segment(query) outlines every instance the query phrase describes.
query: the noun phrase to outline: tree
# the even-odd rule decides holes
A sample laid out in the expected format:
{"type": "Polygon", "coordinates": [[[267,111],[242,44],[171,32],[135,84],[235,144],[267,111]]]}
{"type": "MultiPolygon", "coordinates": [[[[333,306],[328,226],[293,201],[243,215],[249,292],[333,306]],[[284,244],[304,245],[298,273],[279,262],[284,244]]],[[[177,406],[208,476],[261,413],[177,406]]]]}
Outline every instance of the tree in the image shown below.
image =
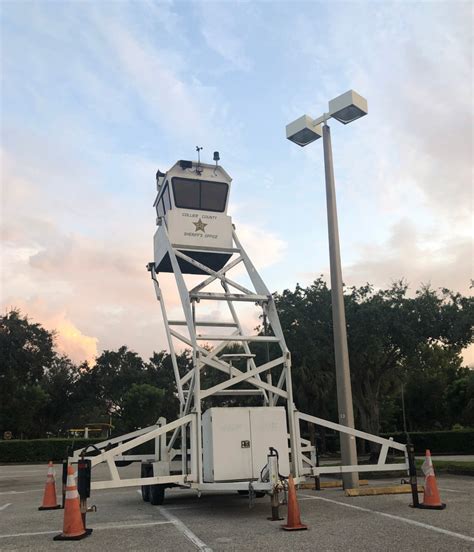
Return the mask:
{"type": "MultiPolygon", "coordinates": [[[[300,410],[316,416],[328,419],[337,419],[335,379],[335,361],[332,334],[331,293],[323,279],[319,278],[306,288],[296,285],[295,291],[285,290],[281,295],[275,294],[275,300],[285,337],[292,359],[292,379],[295,404],[300,410]]],[[[324,452],[326,448],[326,429],[322,427],[317,429],[321,439],[320,448],[324,452]]],[[[311,441],[315,441],[314,426],[309,423],[308,428],[311,441]]]]}
{"type": "Polygon", "coordinates": [[[39,324],[30,322],[27,317],[22,317],[19,310],[15,309],[0,317],[0,431],[12,431],[15,437],[23,435],[30,437],[38,435],[40,431],[37,422],[37,415],[45,405],[47,401],[47,395],[40,386],[45,370],[51,365],[55,356],[53,348],[54,334],[42,328],[39,324]]]}
{"type": "MultiPolygon", "coordinates": [[[[406,282],[396,282],[386,290],[376,290],[370,285],[346,289],[345,300],[354,405],[357,425],[370,433],[378,433],[380,429],[401,429],[400,388],[404,385],[407,417],[410,430],[441,428],[449,429],[455,424],[474,425],[474,372],[462,366],[461,351],[472,342],[472,322],[474,318],[474,299],[444,289],[436,291],[425,285],[410,298],[406,282]]],[[[93,422],[109,422],[112,415],[117,433],[156,422],[160,415],[172,421],[180,413],[171,355],[164,351],[153,354],[148,363],[124,345],[115,351],[105,350],[91,367],[85,362],[78,367],[66,357],[58,355],[54,349],[54,335],[15,310],[0,317],[0,432],[11,430],[15,437],[42,437],[49,433],[62,433],[73,427],[83,427],[93,422]]],[[[294,399],[299,410],[328,419],[337,419],[337,411],[330,289],[320,278],[306,288],[297,285],[294,291],[286,290],[275,298],[287,344],[292,354],[294,399]]],[[[255,342],[251,349],[259,364],[280,354],[277,346],[271,345],[268,349],[255,342]]],[[[227,378],[227,374],[203,367],[201,377],[202,387],[210,387],[227,378]]],[[[192,368],[192,358],[186,349],[176,357],[181,377],[192,368]]],[[[236,405],[235,397],[218,397],[208,404],[236,405]]],[[[241,345],[229,344],[226,352],[241,351],[241,345]]],[[[260,397],[250,397],[246,404],[260,404],[260,397]]],[[[245,371],[245,359],[235,366],[245,371]]]]}
{"type": "Polygon", "coordinates": [[[38,423],[41,430],[41,435],[48,433],[56,435],[61,434],[65,434],[67,430],[77,426],[73,422],[75,415],[77,417],[76,410],[79,405],[76,392],[79,375],[79,368],[65,355],[60,356],[56,355],[51,364],[45,371],[41,383],[42,388],[48,396],[47,402],[39,414],[38,423]]]}
{"type": "Polygon", "coordinates": [[[474,370],[466,368],[460,368],[457,373],[457,377],[449,384],[445,391],[445,398],[450,418],[451,425],[458,423],[470,427],[474,427],[474,370]]]}
{"type": "Polygon", "coordinates": [[[40,385],[34,384],[17,386],[17,388],[14,395],[9,403],[10,408],[10,412],[13,418],[11,422],[15,438],[36,438],[43,435],[41,424],[37,422],[39,417],[49,401],[49,396],[40,385]]]}
{"type": "MultiPolygon", "coordinates": [[[[161,351],[157,353],[155,352],[146,365],[146,382],[163,390],[164,394],[161,404],[161,410],[160,415],[171,421],[177,418],[179,413],[179,403],[176,384],[171,357],[166,351],[161,351]]],[[[177,363],[181,378],[192,368],[192,358],[189,350],[184,350],[182,353],[177,355],[177,363]]]]}
{"type": "Polygon", "coordinates": [[[286,341],[292,356],[292,373],[295,401],[298,408],[310,414],[325,418],[332,417],[336,412],[334,399],[335,395],[335,363],[332,336],[331,293],[323,279],[319,278],[307,288],[303,288],[297,284],[295,291],[286,290],[280,295],[276,293],[275,300],[286,341]]]}
{"type": "Polygon", "coordinates": [[[130,431],[155,424],[157,420],[163,413],[163,402],[165,395],[165,391],[149,384],[132,384],[131,388],[125,393],[122,403],[121,415],[124,431],[130,431]]]}
{"type": "MultiPolygon", "coordinates": [[[[104,406],[108,414],[112,413],[116,413],[120,414],[123,404],[124,397],[133,384],[145,383],[146,378],[145,369],[145,364],[139,355],[132,351],[128,350],[126,346],[122,346],[116,351],[105,350],[96,360],[95,365],[91,371],[91,377],[94,381],[94,386],[97,403],[104,406]]],[[[87,372],[83,371],[83,377],[87,377],[87,372]]]]}
{"type": "MultiPolygon", "coordinates": [[[[370,433],[379,434],[381,419],[380,405],[399,391],[401,381],[408,381],[412,374],[419,374],[422,366],[441,372],[447,385],[455,379],[460,363],[460,353],[472,340],[472,321],[474,317],[474,300],[444,289],[438,292],[426,286],[417,291],[415,297],[408,297],[408,285],[401,280],[385,290],[375,290],[371,285],[349,288],[344,297],[345,302],[354,407],[358,425],[370,433]]],[[[334,383],[334,362],[330,292],[321,277],[306,289],[297,286],[294,292],[287,290],[275,297],[287,343],[292,354],[296,404],[314,408],[313,412],[322,417],[334,417],[336,398],[334,383]]],[[[427,415],[434,423],[433,416],[441,413],[433,407],[427,415]]],[[[441,424],[446,424],[446,419],[441,419],[441,424]]]]}

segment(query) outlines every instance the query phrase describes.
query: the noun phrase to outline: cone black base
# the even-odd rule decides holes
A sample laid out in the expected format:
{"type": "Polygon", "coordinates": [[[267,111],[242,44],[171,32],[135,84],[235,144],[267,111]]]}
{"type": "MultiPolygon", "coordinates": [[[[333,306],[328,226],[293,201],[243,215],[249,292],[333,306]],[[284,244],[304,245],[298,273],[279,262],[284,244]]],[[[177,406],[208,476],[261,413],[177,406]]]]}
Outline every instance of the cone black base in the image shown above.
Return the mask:
{"type": "Polygon", "coordinates": [[[430,505],[420,504],[417,506],[413,506],[411,503],[410,507],[413,507],[421,509],[441,510],[443,510],[446,508],[446,504],[444,503],[442,503],[442,504],[434,506],[435,505],[430,505]]]}
{"type": "Polygon", "coordinates": [[[80,540],[88,536],[92,533],[93,529],[86,529],[84,534],[77,536],[72,537],[61,534],[58,535],[53,538],[54,541],[79,540],[80,540]]]}
{"type": "Polygon", "coordinates": [[[286,531],[293,531],[306,530],[309,528],[305,525],[302,525],[294,527],[286,526],[282,526],[282,529],[286,531]]]}
{"type": "Polygon", "coordinates": [[[44,506],[38,507],[38,510],[42,511],[43,510],[55,510],[60,509],[63,507],[60,505],[55,505],[57,506],[43,507],[44,506]]]}

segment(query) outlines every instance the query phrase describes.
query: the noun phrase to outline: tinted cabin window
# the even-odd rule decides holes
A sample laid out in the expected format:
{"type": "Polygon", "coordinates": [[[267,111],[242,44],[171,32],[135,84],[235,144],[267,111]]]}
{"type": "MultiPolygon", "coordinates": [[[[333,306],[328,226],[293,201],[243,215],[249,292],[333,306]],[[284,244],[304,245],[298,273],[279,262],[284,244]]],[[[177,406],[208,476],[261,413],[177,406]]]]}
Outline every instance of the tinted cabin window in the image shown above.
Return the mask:
{"type": "Polygon", "coordinates": [[[171,204],[170,200],[169,189],[168,184],[166,184],[162,197],[162,200],[164,205],[164,209],[165,213],[171,208],[171,204]]]}
{"type": "Polygon", "coordinates": [[[177,178],[173,178],[173,188],[176,207],[210,211],[223,212],[225,208],[228,190],[228,185],[224,183],[177,178]]]}
{"type": "Polygon", "coordinates": [[[161,194],[159,199],[156,204],[156,209],[158,217],[163,217],[166,213],[171,207],[170,197],[169,190],[168,182],[166,182],[162,193],[161,194]]]}
{"type": "Polygon", "coordinates": [[[228,188],[227,184],[215,182],[209,182],[205,181],[201,183],[201,209],[206,210],[223,212],[224,210],[226,202],[228,188]]]}
{"type": "Polygon", "coordinates": [[[173,181],[173,187],[176,207],[182,208],[199,209],[200,207],[200,186],[198,181],[186,179],[174,178],[173,181]]]}
{"type": "Polygon", "coordinates": [[[163,217],[164,215],[164,211],[163,202],[161,198],[157,204],[156,209],[158,217],[163,217]]]}

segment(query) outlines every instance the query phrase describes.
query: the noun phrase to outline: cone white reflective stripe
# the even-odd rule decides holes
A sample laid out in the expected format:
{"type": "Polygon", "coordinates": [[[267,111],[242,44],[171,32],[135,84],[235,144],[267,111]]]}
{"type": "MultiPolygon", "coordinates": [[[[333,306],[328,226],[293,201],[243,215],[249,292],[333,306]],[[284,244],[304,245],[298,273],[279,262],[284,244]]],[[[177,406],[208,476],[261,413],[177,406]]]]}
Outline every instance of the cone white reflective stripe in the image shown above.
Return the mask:
{"type": "Polygon", "coordinates": [[[74,499],[79,498],[79,495],[77,490],[76,479],[76,473],[72,473],[67,476],[65,499],[74,499]]]}
{"type": "Polygon", "coordinates": [[[431,456],[429,455],[430,456],[427,455],[423,464],[422,465],[422,470],[425,476],[426,477],[430,476],[434,476],[434,469],[432,463],[431,456]]]}
{"type": "Polygon", "coordinates": [[[67,480],[66,487],[71,487],[69,488],[76,487],[76,483],[74,475],[68,475],[67,480]]]}

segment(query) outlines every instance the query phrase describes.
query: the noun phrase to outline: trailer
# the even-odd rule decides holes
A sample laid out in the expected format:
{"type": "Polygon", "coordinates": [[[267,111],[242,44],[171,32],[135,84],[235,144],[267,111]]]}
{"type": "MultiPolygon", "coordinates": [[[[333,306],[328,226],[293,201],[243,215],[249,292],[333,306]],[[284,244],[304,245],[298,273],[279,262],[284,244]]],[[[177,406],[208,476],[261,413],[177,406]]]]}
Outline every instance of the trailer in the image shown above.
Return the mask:
{"type": "Polygon", "coordinates": [[[215,151],[213,164],[180,160],[165,173],[158,171],[156,176],[157,194],[154,204],[157,228],[154,237],[154,259],[147,266],[161,311],[176,383],[176,398],[179,403],[179,417],[171,422],[160,417],[155,425],[104,441],[91,448],[76,450],[68,460],[89,459],[91,468],[106,462],[110,477],[102,481],[92,477],[91,490],[123,487],[141,487],[143,500],[162,505],[167,487],[194,489],[198,492],[218,490],[249,493],[250,498],[267,494],[274,499],[285,487],[286,478],[291,474],[296,484],[321,475],[371,471],[409,471],[409,459],[406,445],[300,412],[295,407],[291,376],[291,355],[286,344],[273,297],[240,241],[231,217],[227,214],[232,178],[218,163],[220,155],[215,151]],[[359,465],[318,466],[316,446],[301,436],[301,423],[320,426],[381,445],[377,464],[359,465]],[[169,317],[159,278],[167,273],[173,275],[177,290],[180,316],[169,317]],[[253,309],[263,322],[263,332],[249,331],[242,316],[242,306],[253,309]],[[182,374],[176,356],[178,345],[192,351],[192,369],[182,374]],[[132,462],[137,464],[136,478],[123,478],[119,472],[119,466],[132,462]],[[255,344],[264,344],[268,353],[262,361],[255,355],[255,344]],[[134,449],[146,443],[153,445],[148,453],[132,453],[134,449]],[[400,462],[387,461],[390,448],[402,457],[400,462]],[[210,372],[216,376],[210,386],[204,384],[210,372]],[[221,405],[223,398],[231,402],[232,406],[221,405]]]}

